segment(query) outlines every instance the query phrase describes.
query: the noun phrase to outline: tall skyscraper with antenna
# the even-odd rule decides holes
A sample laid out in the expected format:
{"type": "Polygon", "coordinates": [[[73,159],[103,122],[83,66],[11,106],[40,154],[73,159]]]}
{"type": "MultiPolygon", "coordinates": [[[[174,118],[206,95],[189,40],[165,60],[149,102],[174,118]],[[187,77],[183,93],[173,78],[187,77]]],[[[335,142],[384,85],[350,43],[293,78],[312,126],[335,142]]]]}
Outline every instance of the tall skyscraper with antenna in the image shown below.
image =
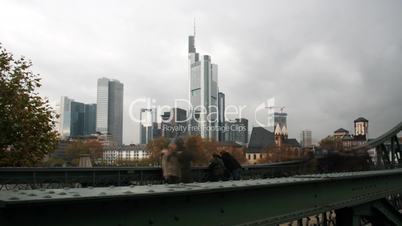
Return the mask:
{"type": "Polygon", "coordinates": [[[189,111],[193,119],[192,122],[192,128],[198,127],[198,131],[189,131],[194,135],[200,135],[204,138],[206,138],[218,140],[218,91],[218,65],[212,63],[210,55],[203,55],[200,59],[199,53],[196,52],[195,43],[195,22],[194,24],[194,34],[188,38],[189,79],[189,97],[192,107],[189,111]]]}

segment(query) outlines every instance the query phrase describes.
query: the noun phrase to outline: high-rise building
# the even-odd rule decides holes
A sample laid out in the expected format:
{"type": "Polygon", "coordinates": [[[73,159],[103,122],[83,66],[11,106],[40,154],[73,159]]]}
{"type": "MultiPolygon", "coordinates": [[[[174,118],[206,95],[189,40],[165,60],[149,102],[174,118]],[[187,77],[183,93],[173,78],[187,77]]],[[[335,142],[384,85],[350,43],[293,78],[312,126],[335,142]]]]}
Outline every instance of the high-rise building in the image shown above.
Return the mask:
{"type": "Polygon", "coordinates": [[[308,130],[302,130],[300,136],[300,142],[302,147],[311,147],[312,145],[312,131],[308,130]]]}
{"type": "Polygon", "coordinates": [[[90,135],[95,134],[96,108],[96,104],[86,104],[75,101],[67,97],[61,97],[60,103],[58,107],[60,116],[59,119],[59,127],[58,131],[62,139],[65,139],[90,135]]]}
{"type": "Polygon", "coordinates": [[[188,130],[187,111],[183,109],[179,108],[173,108],[168,112],[164,112],[164,114],[160,117],[162,118],[161,129],[162,134],[161,135],[167,138],[173,139],[173,138],[186,136],[188,132],[188,130]]]}
{"type": "Polygon", "coordinates": [[[244,144],[248,143],[248,120],[244,118],[239,118],[241,119],[236,119],[233,121],[226,121],[225,126],[226,129],[225,134],[225,142],[235,142],[239,143],[244,144]]]}
{"type": "Polygon", "coordinates": [[[205,138],[218,140],[218,134],[217,130],[218,124],[218,68],[217,64],[213,64],[209,55],[205,55],[200,58],[198,53],[196,52],[195,43],[195,36],[189,36],[189,47],[188,51],[189,63],[189,97],[192,107],[190,110],[190,114],[193,118],[191,126],[195,126],[199,128],[199,135],[205,138]]]}
{"type": "Polygon", "coordinates": [[[71,122],[70,133],[70,137],[75,137],[80,136],[84,134],[84,126],[85,110],[85,106],[83,103],[72,101],[71,104],[71,122]]]}
{"type": "Polygon", "coordinates": [[[73,100],[67,97],[63,96],[60,101],[59,105],[57,107],[59,116],[57,125],[58,123],[59,129],[58,127],[58,132],[60,135],[61,139],[65,139],[69,138],[70,134],[71,111],[71,103],[73,100]]]}
{"type": "Polygon", "coordinates": [[[221,142],[225,141],[225,134],[223,129],[225,125],[225,95],[223,92],[219,92],[218,95],[218,130],[218,140],[221,142]]]}
{"type": "Polygon", "coordinates": [[[88,135],[97,133],[96,132],[96,104],[85,104],[84,125],[84,134],[88,134],[88,135]]]}
{"type": "Polygon", "coordinates": [[[154,123],[156,119],[156,116],[155,118],[156,113],[155,109],[149,109],[144,108],[140,109],[140,143],[143,144],[148,144],[153,138],[154,133],[153,131],[154,127],[154,123]]]}
{"type": "Polygon", "coordinates": [[[122,145],[123,119],[123,93],[124,91],[123,84],[117,80],[113,80],[106,78],[100,78],[97,82],[97,93],[96,124],[96,131],[102,134],[110,135],[113,144],[122,145]]]}
{"type": "Polygon", "coordinates": [[[287,125],[287,113],[283,112],[274,112],[274,130],[277,126],[278,124],[281,129],[284,127],[288,128],[287,125]]]}

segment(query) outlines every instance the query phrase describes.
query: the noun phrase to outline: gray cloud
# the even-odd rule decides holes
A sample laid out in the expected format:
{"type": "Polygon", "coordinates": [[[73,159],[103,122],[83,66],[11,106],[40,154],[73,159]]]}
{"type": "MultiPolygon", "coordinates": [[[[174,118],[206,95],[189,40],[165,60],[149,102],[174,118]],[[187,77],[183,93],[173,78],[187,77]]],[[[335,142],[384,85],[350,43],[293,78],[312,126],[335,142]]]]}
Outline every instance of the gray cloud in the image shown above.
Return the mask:
{"type": "Polygon", "coordinates": [[[252,108],[269,98],[275,96],[278,104],[286,106],[290,135],[297,138],[301,129],[312,128],[314,139],[321,139],[339,127],[352,128],[353,120],[360,115],[370,119],[370,136],[377,136],[401,120],[402,104],[401,92],[402,52],[402,2],[390,0],[382,1],[320,1],[316,0],[288,1],[132,1],[19,1],[6,0],[2,2],[2,13],[0,17],[0,40],[7,49],[18,55],[25,55],[33,60],[35,72],[40,73],[44,79],[41,94],[55,101],[63,94],[84,102],[96,102],[96,78],[104,76],[121,80],[125,85],[124,143],[138,142],[138,125],[130,121],[128,114],[128,104],[134,99],[145,96],[155,98],[159,104],[171,104],[174,98],[186,98],[188,89],[187,36],[192,33],[193,17],[197,19],[197,30],[196,47],[201,54],[210,54],[213,61],[219,65],[220,88],[226,95],[228,104],[249,105],[247,116],[252,120],[252,108]]]}

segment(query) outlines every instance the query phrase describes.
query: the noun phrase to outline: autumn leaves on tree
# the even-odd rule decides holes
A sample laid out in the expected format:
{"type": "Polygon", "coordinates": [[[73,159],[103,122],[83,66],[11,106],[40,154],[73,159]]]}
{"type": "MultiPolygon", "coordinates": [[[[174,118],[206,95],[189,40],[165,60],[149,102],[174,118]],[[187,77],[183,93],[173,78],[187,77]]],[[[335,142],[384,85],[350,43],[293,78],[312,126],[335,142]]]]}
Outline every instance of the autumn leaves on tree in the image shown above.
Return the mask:
{"type": "MultiPolygon", "coordinates": [[[[246,159],[245,158],[243,149],[236,149],[229,146],[224,147],[217,142],[212,140],[204,139],[199,136],[190,136],[185,139],[185,151],[190,151],[193,158],[192,165],[195,166],[207,166],[212,157],[212,153],[218,153],[223,150],[227,151],[233,155],[240,163],[245,163],[246,159]]],[[[150,160],[154,163],[158,164],[160,160],[161,150],[168,147],[170,141],[166,138],[162,137],[152,140],[147,146],[148,151],[149,149],[150,155],[150,160]]]]}
{"type": "Polygon", "coordinates": [[[41,85],[41,80],[38,74],[34,74],[30,69],[32,65],[30,61],[23,57],[16,59],[0,45],[0,145],[0,166],[34,166],[43,160],[45,156],[54,150],[58,141],[57,133],[53,129],[55,125],[56,116],[49,104],[49,101],[40,97],[37,90],[41,85]]]}

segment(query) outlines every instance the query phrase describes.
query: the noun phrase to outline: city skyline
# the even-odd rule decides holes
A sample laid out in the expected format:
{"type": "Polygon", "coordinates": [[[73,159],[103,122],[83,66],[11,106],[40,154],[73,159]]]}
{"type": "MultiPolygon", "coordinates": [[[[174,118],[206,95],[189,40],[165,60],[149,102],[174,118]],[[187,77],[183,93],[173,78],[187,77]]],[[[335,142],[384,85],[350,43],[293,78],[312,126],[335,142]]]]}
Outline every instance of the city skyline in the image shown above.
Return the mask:
{"type": "MultiPolygon", "coordinates": [[[[254,106],[273,96],[287,109],[290,137],[297,137],[303,128],[311,128],[315,140],[325,137],[341,126],[352,131],[351,121],[361,116],[370,120],[370,137],[376,137],[400,120],[401,102],[399,87],[402,68],[397,61],[402,54],[400,3],[386,4],[367,1],[361,11],[361,4],[354,2],[330,3],[326,5],[313,1],[292,4],[268,2],[257,6],[237,4],[227,7],[224,15],[219,9],[209,10],[204,6],[193,7],[184,3],[183,7],[164,5],[168,13],[176,12],[177,16],[158,17],[153,19],[145,14],[152,9],[144,2],[144,14],[132,15],[132,11],[137,12],[141,5],[109,5],[101,2],[93,16],[100,20],[98,24],[84,14],[85,10],[78,10],[76,18],[72,20],[64,18],[74,12],[75,8],[64,2],[62,11],[51,3],[21,3],[6,1],[3,5],[6,13],[0,19],[3,28],[0,34],[2,45],[17,56],[23,55],[33,60],[35,72],[42,75],[43,86],[40,90],[41,95],[49,98],[54,103],[62,96],[68,96],[81,102],[90,103],[96,101],[96,79],[105,76],[117,79],[126,85],[124,112],[124,143],[138,143],[138,124],[131,122],[127,114],[129,101],[142,96],[155,97],[161,104],[170,104],[174,98],[187,98],[188,71],[186,35],[192,31],[192,17],[197,17],[197,48],[204,53],[209,53],[220,66],[220,81],[226,81],[219,87],[226,95],[226,104],[244,104],[254,106]],[[251,13],[248,18],[231,18],[231,13],[239,14],[241,8],[251,13]],[[111,12],[105,19],[116,18],[108,22],[97,17],[105,15],[109,7],[111,12]],[[174,30],[166,24],[180,24],[174,30]],[[31,33],[29,27],[35,27],[37,31],[31,33]],[[175,83],[168,88],[169,81],[175,83]],[[386,84],[385,88],[381,87],[381,83],[386,84]],[[61,23],[57,28],[54,23],[61,23]],[[360,37],[367,37],[363,42],[360,37]]],[[[252,119],[249,113],[245,118],[252,119]]],[[[250,127],[254,125],[250,119],[250,127]]]]}

